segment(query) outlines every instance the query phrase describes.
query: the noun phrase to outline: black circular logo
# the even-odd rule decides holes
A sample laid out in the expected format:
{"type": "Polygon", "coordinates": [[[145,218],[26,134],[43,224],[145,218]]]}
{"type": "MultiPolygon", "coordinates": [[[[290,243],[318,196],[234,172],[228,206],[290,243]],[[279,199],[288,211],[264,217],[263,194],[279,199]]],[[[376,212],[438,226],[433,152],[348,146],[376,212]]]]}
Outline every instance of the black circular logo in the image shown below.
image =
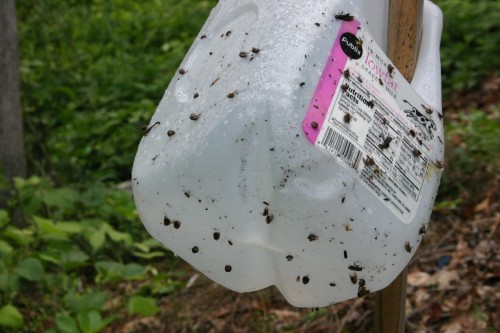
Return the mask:
{"type": "Polygon", "coordinates": [[[361,58],[363,53],[362,44],[358,38],[353,34],[348,32],[345,33],[341,35],[340,44],[343,51],[349,58],[353,59],[357,59],[361,58]]]}

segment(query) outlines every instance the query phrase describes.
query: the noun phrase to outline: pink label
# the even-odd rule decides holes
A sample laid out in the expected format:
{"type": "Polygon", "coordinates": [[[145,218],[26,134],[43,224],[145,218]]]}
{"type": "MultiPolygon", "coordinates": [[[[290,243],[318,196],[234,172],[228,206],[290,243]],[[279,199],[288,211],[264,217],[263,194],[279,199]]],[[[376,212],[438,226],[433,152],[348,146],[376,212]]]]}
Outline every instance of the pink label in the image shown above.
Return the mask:
{"type": "Polygon", "coordinates": [[[360,23],[356,20],[350,22],[344,21],[341,26],[332,48],[310,104],[302,125],[304,132],[311,143],[315,144],[331,104],[333,96],[338,88],[338,84],[348,59],[348,57],[341,48],[340,42],[341,36],[345,33],[351,33],[356,35],[360,23]]]}

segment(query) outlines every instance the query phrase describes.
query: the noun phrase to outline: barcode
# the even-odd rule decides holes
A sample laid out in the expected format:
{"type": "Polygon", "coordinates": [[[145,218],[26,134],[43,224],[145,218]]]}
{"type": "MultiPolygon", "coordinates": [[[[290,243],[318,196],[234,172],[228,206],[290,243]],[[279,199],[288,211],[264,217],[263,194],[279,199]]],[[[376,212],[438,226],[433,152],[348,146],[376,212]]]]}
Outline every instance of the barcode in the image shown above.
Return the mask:
{"type": "Polygon", "coordinates": [[[358,148],[339,133],[335,131],[330,127],[328,127],[326,133],[323,138],[321,142],[322,145],[330,149],[334,154],[342,159],[342,160],[355,169],[357,168],[362,157],[362,152],[358,148]]]}

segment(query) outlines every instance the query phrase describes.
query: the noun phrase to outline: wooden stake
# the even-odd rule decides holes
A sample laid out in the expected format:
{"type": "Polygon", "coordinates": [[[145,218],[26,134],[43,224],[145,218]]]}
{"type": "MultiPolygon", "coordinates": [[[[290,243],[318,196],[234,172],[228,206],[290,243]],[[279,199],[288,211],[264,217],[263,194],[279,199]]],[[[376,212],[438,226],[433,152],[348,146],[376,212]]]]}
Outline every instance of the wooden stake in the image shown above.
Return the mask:
{"type": "MultiPolygon", "coordinates": [[[[410,83],[412,79],[416,66],[421,39],[422,32],[423,0],[390,0],[388,27],[388,43],[387,54],[397,68],[410,83]]],[[[407,268],[405,268],[401,274],[387,287],[376,294],[375,319],[375,333],[404,333],[405,329],[405,314],[407,279],[407,268]]]]}

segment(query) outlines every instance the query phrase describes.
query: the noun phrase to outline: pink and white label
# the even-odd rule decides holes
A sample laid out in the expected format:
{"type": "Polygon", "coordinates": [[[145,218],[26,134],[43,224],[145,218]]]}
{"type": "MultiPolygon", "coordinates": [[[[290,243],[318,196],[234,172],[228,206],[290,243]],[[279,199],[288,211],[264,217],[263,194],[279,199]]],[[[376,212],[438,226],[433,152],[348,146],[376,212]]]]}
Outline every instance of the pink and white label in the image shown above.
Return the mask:
{"type": "Polygon", "coordinates": [[[336,159],[347,169],[356,173],[362,183],[382,202],[404,221],[411,221],[416,212],[423,188],[428,185],[425,180],[430,167],[437,157],[438,146],[443,144],[438,135],[436,123],[440,121],[437,111],[431,110],[394,66],[369,33],[358,21],[343,22],[334,43],[302,124],[305,135],[315,148],[336,159]]]}

